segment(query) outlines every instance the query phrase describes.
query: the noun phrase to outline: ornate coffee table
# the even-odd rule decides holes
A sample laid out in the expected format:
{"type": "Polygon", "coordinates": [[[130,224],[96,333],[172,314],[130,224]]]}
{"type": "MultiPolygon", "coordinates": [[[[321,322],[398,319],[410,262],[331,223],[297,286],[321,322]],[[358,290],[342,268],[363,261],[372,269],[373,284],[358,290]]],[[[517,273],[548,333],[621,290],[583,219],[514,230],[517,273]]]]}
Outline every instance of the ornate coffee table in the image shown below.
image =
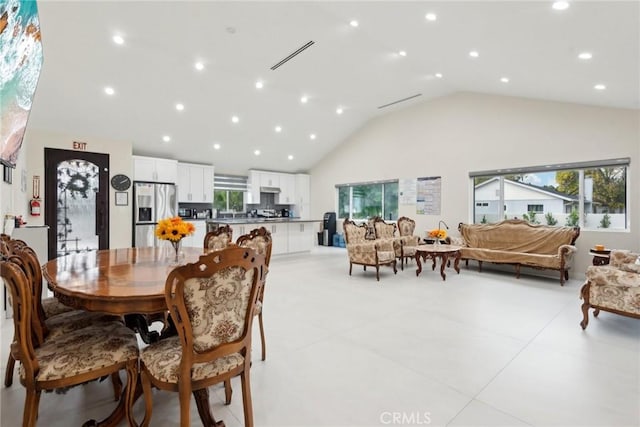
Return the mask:
{"type": "Polygon", "coordinates": [[[424,262],[429,257],[433,259],[432,270],[435,270],[437,258],[441,259],[440,273],[443,280],[446,280],[445,268],[451,256],[455,256],[454,268],[458,274],[460,273],[459,262],[461,257],[460,246],[436,244],[429,244],[427,245],[420,245],[416,247],[416,252],[415,257],[418,267],[416,271],[416,277],[420,274],[422,270],[421,257],[424,262]]]}

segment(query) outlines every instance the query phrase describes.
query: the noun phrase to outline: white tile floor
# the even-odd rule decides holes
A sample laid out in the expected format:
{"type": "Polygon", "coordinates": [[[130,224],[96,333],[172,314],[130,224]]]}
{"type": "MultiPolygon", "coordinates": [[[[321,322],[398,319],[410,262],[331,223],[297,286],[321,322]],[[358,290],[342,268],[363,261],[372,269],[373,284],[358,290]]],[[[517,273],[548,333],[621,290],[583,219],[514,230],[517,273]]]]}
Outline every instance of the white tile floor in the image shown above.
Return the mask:
{"type": "MultiPolygon", "coordinates": [[[[252,384],[255,426],[364,426],[387,425],[477,426],[640,426],[640,321],[604,312],[583,332],[579,326],[581,315],[578,294],[583,275],[579,272],[562,288],[557,279],[524,276],[518,281],[512,273],[477,271],[475,264],[458,275],[450,269],[446,282],[428,268],[417,278],[414,264],[395,275],[385,267],[378,283],[373,272],[354,265],[354,275],[349,278],[346,252],[337,248],[316,248],[312,254],[273,257],[264,311],[268,351],[267,361],[260,361],[259,343],[253,353],[252,384]]],[[[114,406],[109,383],[92,383],[63,395],[43,394],[40,405],[41,426],[78,426],[89,418],[102,418],[114,406]]],[[[231,406],[224,406],[222,388],[211,389],[212,412],[229,427],[242,426],[242,400],[238,381],[234,381],[234,398],[231,406]]],[[[16,383],[10,388],[2,388],[1,426],[20,426],[24,394],[22,386],[16,383]]],[[[155,391],[152,426],[177,426],[179,418],[177,395],[155,391]]],[[[2,325],[2,378],[12,329],[10,321],[2,325]]],[[[135,409],[138,420],[142,418],[143,406],[140,400],[135,409]]],[[[192,403],[193,425],[200,425],[195,407],[192,403]]]]}

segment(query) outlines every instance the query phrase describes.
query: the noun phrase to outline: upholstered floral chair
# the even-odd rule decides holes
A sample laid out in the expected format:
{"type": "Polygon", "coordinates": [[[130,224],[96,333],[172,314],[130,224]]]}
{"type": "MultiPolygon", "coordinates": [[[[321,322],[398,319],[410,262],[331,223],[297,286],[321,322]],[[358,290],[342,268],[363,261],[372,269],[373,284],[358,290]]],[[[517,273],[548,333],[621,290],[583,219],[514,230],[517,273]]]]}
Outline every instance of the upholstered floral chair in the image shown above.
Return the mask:
{"type": "MultiPolygon", "coordinates": [[[[227,381],[239,374],[241,380],[244,408],[244,426],[253,427],[253,414],[250,381],[251,353],[251,329],[255,307],[266,270],[265,257],[248,248],[243,248],[231,243],[227,248],[201,256],[197,262],[175,268],[168,275],[165,288],[165,298],[178,332],[177,336],[161,340],[146,347],[141,353],[141,380],[145,401],[145,416],[141,426],[148,426],[151,421],[153,402],[152,385],[162,390],[178,392],[180,408],[180,427],[190,427],[190,408],[192,392],[201,417],[208,412],[208,387],[227,381]]],[[[203,425],[217,425],[214,420],[202,419],[203,425]]]]}
{"type": "Polygon", "coordinates": [[[232,241],[233,232],[232,228],[228,225],[222,225],[215,230],[207,233],[204,240],[204,249],[207,251],[211,251],[220,250],[226,248],[232,241]]]}
{"type": "Polygon", "coordinates": [[[593,314],[596,318],[601,310],[635,318],[640,318],[640,264],[636,263],[640,258],[640,254],[627,251],[614,250],[610,254],[610,265],[594,266],[589,266],[586,273],[586,281],[581,290],[583,320],[580,324],[584,330],[588,324],[588,308],[594,308],[593,314]]]}
{"type": "MultiPolygon", "coordinates": [[[[265,263],[268,270],[272,249],[272,235],[264,226],[251,231],[250,233],[238,237],[236,244],[242,247],[248,247],[253,249],[258,253],[265,256],[265,263]]],[[[263,283],[254,314],[258,316],[260,333],[261,334],[262,356],[263,362],[266,358],[266,342],[263,323],[263,307],[265,287],[265,283],[263,283]]]]}
{"type": "Polygon", "coordinates": [[[396,224],[392,223],[387,223],[380,217],[374,217],[373,220],[375,235],[376,240],[381,241],[390,241],[392,244],[396,258],[400,259],[402,255],[401,241],[400,237],[395,235],[396,229],[396,224]]]}
{"type": "Polygon", "coordinates": [[[379,267],[382,265],[388,265],[392,267],[395,275],[397,273],[396,262],[396,257],[392,241],[383,239],[379,240],[366,240],[367,228],[366,224],[356,225],[353,221],[346,219],[343,224],[344,233],[350,266],[348,275],[352,275],[352,268],[353,264],[363,265],[365,272],[367,266],[372,266],[376,268],[376,277],[379,282],[379,267]]]}
{"type": "Polygon", "coordinates": [[[403,269],[406,260],[415,258],[416,247],[420,244],[420,236],[414,235],[415,227],[415,221],[407,217],[403,216],[397,219],[397,226],[399,233],[401,248],[401,254],[400,258],[401,264],[401,269],[403,269]]]}
{"type": "MultiPolygon", "coordinates": [[[[14,358],[20,361],[20,381],[26,389],[22,426],[35,426],[38,419],[38,407],[42,391],[63,390],[111,375],[117,375],[120,370],[127,371],[127,384],[124,393],[118,394],[129,425],[136,425],[129,409],[133,402],[135,386],[138,376],[138,346],[135,333],[121,322],[113,322],[76,329],[56,338],[39,341],[33,329],[34,318],[32,290],[25,272],[19,264],[12,261],[0,261],[0,275],[10,292],[13,311],[14,339],[11,349],[14,358]]],[[[60,410],[59,416],[64,418],[64,410],[60,410]]],[[[42,420],[41,424],[46,424],[46,420],[42,420]]]]}

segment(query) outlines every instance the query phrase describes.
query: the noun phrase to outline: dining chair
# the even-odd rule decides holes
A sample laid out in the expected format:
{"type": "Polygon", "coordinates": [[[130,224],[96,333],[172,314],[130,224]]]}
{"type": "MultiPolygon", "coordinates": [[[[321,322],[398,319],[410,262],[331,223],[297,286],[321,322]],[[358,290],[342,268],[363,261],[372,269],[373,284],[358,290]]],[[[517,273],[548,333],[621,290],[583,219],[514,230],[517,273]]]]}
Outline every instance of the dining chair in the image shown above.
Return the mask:
{"type": "Polygon", "coordinates": [[[205,251],[218,250],[226,248],[232,241],[233,232],[232,228],[228,225],[220,225],[216,230],[208,232],[204,239],[204,247],[205,251]]]}
{"type": "Polygon", "coordinates": [[[241,376],[245,427],[253,427],[253,414],[250,385],[251,347],[251,329],[254,310],[266,271],[265,258],[252,249],[231,244],[228,248],[201,256],[197,262],[175,268],[168,275],[165,287],[165,300],[179,335],[150,344],[141,353],[140,374],[145,403],[145,415],[141,426],[149,426],[152,414],[152,385],[162,390],[178,392],[180,407],[180,426],[186,427],[190,426],[190,397],[194,395],[200,416],[205,425],[213,424],[216,420],[202,419],[204,413],[208,411],[208,386],[224,382],[237,375],[241,376]]]}
{"type": "MultiPolygon", "coordinates": [[[[25,275],[32,297],[32,331],[38,344],[42,343],[46,340],[50,340],[89,326],[107,326],[112,322],[122,323],[118,317],[97,313],[92,313],[79,310],[65,311],[55,315],[46,315],[41,302],[42,286],[42,272],[36,253],[31,247],[24,245],[14,245],[11,252],[7,259],[21,267],[25,275]]],[[[15,361],[13,354],[9,352],[5,377],[5,386],[12,386],[15,361]]],[[[115,374],[112,378],[115,400],[119,398],[122,386],[119,376],[115,374]]]]}
{"type": "MultiPolygon", "coordinates": [[[[251,248],[255,250],[256,252],[265,256],[265,262],[267,269],[267,273],[269,267],[272,249],[272,235],[264,226],[251,231],[247,234],[238,237],[236,243],[238,246],[251,248]]],[[[256,304],[256,308],[254,314],[258,316],[261,339],[262,360],[266,360],[266,341],[264,332],[262,311],[263,313],[263,304],[265,288],[265,284],[263,280],[263,285],[256,304]]],[[[266,272],[264,278],[266,280],[266,272]]]]}
{"type": "Polygon", "coordinates": [[[34,307],[31,287],[24,271],[19,264],[3,258],[0,262],[0,275],[10,292],[13,311],[14,339],[11,350],[15,359],[20,361],[19,377],[26,391],[23,413],[23,427],[31,427],[36,425],[41,391],[63,390],[117,373],[121,370],[127,371],[127,381],[125,390],[120,396],[122,406],[130,425],[137,425],[129,409],[133,405],[135,384],[137,378],[138,348],[135,333],[123,324],[116,322],[100,325],[89,326],[73,331],[54,339],[50,339],[40,342],[34,337],[33,325],[34,307]]]}

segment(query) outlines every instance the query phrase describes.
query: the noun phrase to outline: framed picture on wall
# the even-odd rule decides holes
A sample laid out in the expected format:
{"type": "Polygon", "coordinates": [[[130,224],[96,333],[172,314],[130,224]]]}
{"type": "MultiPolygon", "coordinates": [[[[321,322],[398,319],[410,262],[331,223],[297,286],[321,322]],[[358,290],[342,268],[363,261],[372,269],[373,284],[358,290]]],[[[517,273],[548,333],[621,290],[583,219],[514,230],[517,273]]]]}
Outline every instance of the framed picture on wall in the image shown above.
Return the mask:
{"type": "Polygon", "coordinates": [[[118,206],[127,206],[128,204],[128,193],[126,192],[116,192],[115,195],[115,205],[118,206]]]}

